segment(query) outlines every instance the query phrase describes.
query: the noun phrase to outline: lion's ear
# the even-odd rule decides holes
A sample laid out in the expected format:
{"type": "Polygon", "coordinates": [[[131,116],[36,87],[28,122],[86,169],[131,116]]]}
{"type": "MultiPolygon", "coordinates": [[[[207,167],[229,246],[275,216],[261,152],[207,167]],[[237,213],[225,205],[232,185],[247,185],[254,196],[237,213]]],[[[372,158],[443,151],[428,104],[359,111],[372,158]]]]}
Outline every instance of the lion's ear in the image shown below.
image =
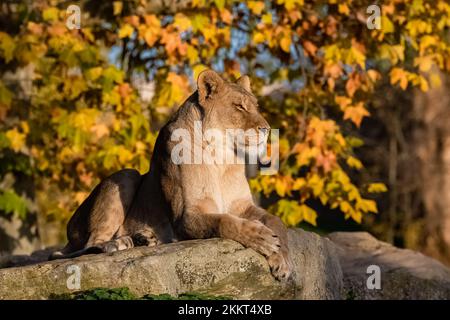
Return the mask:
{"type": "Polygon", "coordinates": [[[220,87],[222,86],[224,81],[215,71],[211,70],[205,70],[200,73],[198,77],[197,83],[199,96],[200,101],[202,102],[206,100],[219,91],[220,87]]]}
{"type": "Polygon", "coordinates": [[[243,75],[235,82],[242,87],[247,91],[251,93],[252,92],[251,90],[250,79],[247,75],[243,75]]]}

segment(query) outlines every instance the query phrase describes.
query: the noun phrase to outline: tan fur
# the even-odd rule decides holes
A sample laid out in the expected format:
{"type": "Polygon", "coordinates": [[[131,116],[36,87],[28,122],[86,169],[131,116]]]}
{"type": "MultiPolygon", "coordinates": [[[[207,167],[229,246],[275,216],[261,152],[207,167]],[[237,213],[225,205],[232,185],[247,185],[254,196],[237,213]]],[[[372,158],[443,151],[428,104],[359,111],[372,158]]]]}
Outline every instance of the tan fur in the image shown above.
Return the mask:
{"type": "MultiPolygon", "coordinates": [[[[249,77],[243,76],[235,83],[226,82],[214,71],[209,70],[201,73],[198,80],[198,90],[188,99],[161,130],[157,139],[149,172],[141,177],[136,170],[126,169],[118,172],[101,182],[75,213],[68,225],[67,232],[69,243],[62,251],[54,253],[51,258],[64,258],[92,252],[109,252],[131,247],[135,245],[154,245],[180,240],[219,237],[232,239],[252,248],[266,257],[274,276],[281,280],[287,279],[291,273],[291,265],[288,253],[287,240],[287,230],[279,218],[269,214],[254,204],[245,175],[244,164],[175,164],[171,159],[171,151],[176,142],[171,141],[171,133],[178,128],[183,128],[192,133],[195,121],[201,121],[203,129],[216,128],[222,131],[226,129],[269,129],[269,125],[258,111],[257,100],[251,92],[249,77]]],[[[202,142],[201,148],[206,148],[202,142]]]]}

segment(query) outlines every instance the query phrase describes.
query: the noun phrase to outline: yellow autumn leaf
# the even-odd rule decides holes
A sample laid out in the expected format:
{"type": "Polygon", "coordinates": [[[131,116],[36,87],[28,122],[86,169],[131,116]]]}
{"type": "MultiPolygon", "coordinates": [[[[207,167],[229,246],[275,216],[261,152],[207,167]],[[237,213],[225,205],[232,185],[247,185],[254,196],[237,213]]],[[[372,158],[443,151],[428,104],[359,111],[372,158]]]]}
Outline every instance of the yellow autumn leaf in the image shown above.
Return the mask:
{"type": "Polygon", "coordinates": [[[193,79],[197,79],[200,73],[205,70],[209,68],[208,67],[202,64],[198,64],[193,67],[193,79]]]}
{"type": "Polygon", "coordinates": [[[339,209],[344,213],[350,213],[352,209],[351,205],[346,201],[341,201],[339,204],[339,209]]]}
{"type": "Polygon", "coordinates": [[[206,16],[202,14],[196,14],[192,20],[191,21],[194,33],[195,32],[199,31],[202,32],[207,29],[209,22],[210,22],[209,17],[206,16]]]}
{"type": "Polygon", "coordinates": [[[381,16],[381,28],[382,32],[386,34],[386,33],[390,33],[394,32],[394,26],[393,24],[387,16],[381,16]]]}
{"type": "Polygon", "coordinates": [[[380,48],[380,58],[384,59],[388,59],[391,63],[392,65],[396,65],[399,61],[404,61],[404,49],[405,49],[403,45],[394,45],[382,44],[380,48]]]}
{"type": "Polygon", "coordinates": [[[103,71],[101,67],[94,67],[89,69],[88,69],[85,74],[86,79],[91,81],[95,81],[96,80],[102,75],[102,71],[103,71]]]}
{"type": "Polygon", "coordinates": [[[405,47],[402,45],[393,45],[395,46],[391,46],[391,50],[395,55],[398,59],[400,61],[404,61],[405,57],[404,58],[404,53],[405,47]]]}
{"type": "Polygon", "coordinates": [[[272,24],[272,15],[271,13],[267,13],[262,16],[261,21],[264,24],[272,24]]]}
{"type": "Polygon", "coordinates": [[[22,133],[17,130],[17,128],[16,128],[6,131],[6,134],[5,134],[8,139],[10,143],[10,147],[16,152],[19,152],[25,144],[26,134],[22,133]]]}
{"type": "Polygon", "coordinates": [[[22,121],[20,122],[20,126],[21,128],[23,133],[26,135],[30,132],[30,130],[28,122],[24,121],[22,121]]]}
{"type": "Polygon", "coordinates": [[[429,33],[432,31],[432,25],[426,21],[418,19],[410,19],[406,25],[405,28],[409,31],[410,35],[410,36],[415,37],[420,34],[429,33]]]}
{"type": "Polygon", "coordinates": [[[285,138],[283,137],[279,139],[278,146],[278,150],[281,157],[284,157],[289,155],[291,151],[291,147],[289,141],[285,138]]]}
{"type": "Polygon", "coordinates": [[[423,56],[421,57],[416,57],[414,60],[414,66],[418,67],[421,72],[427,72],[430,70],[433,63],[433,59],[432,56],[423,56]]]}
{"type": "Polygon", "coordinates": [[[124,166],[128,164],[128,163],[133,157],[133,153],[127,149],[121,146],[120,149],[120,151],[118,153],[118,157],[120,164],[124,165],[124,166]]]}
{"type": "Polygon", "coordinates": [[[186,31],[192,27],[191,21],[188,17],[181,13],[177,13],[174,18],[174,22],[173,23],[177,28],[180,32],[186,31]]]}
{"type": "Polygon", "coordinates": [[[340,146],[345,147],[347,146],[347,143],[345,139],[341,133],[337,133],[335,136],[336,141],[337,141],[340,146]]]}
{"type": "Polygon", "coordinates": [[[325,52],[325,60],[330,60],[334,62],[337,62],[341,60],[342,54],[340,48],[335,44],[327,46],[324,48],[325,52]]]}
{"type": "Polygon", "coordinates": [[[264,9],[265,5],[263,1],[248,1],[247,4],[248,7],[252,13],[256,15],[260,15],[264,9]]]}
{"type": "Polygon", "coordinates": [[[347,64],[353,64],[355,63],[358,64],[364,71],[365,67],[365,62],[366,58],[364,54],[359,50],[355,47],[351,47],[347,54],[346,61],[347,64]]]}
{"type": "Polygon", "coordinates": [[[84,36],[88,41],[93,42],[95,41],[95,38],[92,32],[92,29],[87,27],[84,27],[81,31],[84,36]]]}
{"type": "Polygon", "coordinates": [[[289,36],[285,36],[281,39],[280,43],[280,47],[282,48],[282,50],[288,53],[290,52],[291,38],[289,36]]]}
{"type": "Polygon", "coordinates": [[[360,224],[362,223],[362,213],[359,211],[352,210],[350,215],[352,219],[356,222],[360,224]]]}
{"type": "Polygon", "coordinates": [[[285,216],[285,219],[288,225],[291,226],[295,226],[299,224],[303,219],[303,211],[298,208],[297,208],[285,216]]]}
{"type": "Polygon", "coordinates": [[[347,4],[343,3],[345,4],[339,4],[338,7],[338,12],[340,13],[348,16],[350,14],[350,10],[347,4]]]}
{"type": "Polygon", "coordinates": [[[427,92],[429,89],[428,81],[422,76],[419,76],[419,85],[420,89],[424,92],[427,92]]]}
{"type": "Polygon", "coordinates": [[[434,72],[432,73],[431,73],[429,78],[432,88],[437,88],[441,87],[442,83],[441,76],[440,77],[439,73],[434,72]]]}
{"type": "Polygon", "coordinates": [[[348,199],[351,201],[359,201],[361,198],[360,194],[358,190],[355,186],[352,186],[348,192],[348,199]]]}
{"type": "Polygon", "coordinates": [[[302,213],[303,219],[304,220],[309,223],[313,225],[313,226],[317,226],[317,213],[311,208],[310,207],[303,204],[299,206],[302,213]]]}
{"type": "Polygon", "coordinates": [[[157,105],[162,106],[172,106],[177,103],[181,102],[181,101],[187,94],[189,86],[188,80],[186,76],[179,75],[173,72],[169,72],[166,80],[162,86],[160,94],[157,101],[157,105]]]}
{"type": "Polygon", "coordinates": [[[316,197],[318,197],[322,191],[324,186],[324,180],[317,174],[312,174],[312,175],[308,180],[308,184],[312,191],[313,191],[313,195],[316,197]]]}
{"type": "Polygon", "coordinates": [[[307,148],[305,149],[301,152],[297,154],[296,160],[297,164],[299,167],[306,166],[310,164],[311,159],[315,158],[320,152],[320,151],[317,147],[313,147],[311,148],[307,148]]]}
{"type": "Polygon", "coordinates": [[[79,191],[75,193],[74,199],[78,205],[82,205],[80,204],[89,196],[89,192],[79,191]]]}
{"type": "Polygon", "coordinates": [[[300,5],[300,6],[304,4],[304,0],[277,0],[277,4],[284,4],[285,8],[289,11],[295,8],[297,6],[295,5],[300,5]]]}
{"type": "Polygon", "coordinates": [[[250,190],[251,188],[252,192],[254,192],[258,193],[262,191],[262,188],[260,184],[257,179],[250,179],[249,182],[250,190]]]}
{"type": "Polygon", "coordinates": [[[260,184],[265,195],[268,195],[273,189],[273,182],[274,177],[267,176],[263,176],[261,180],[260,179],[260,184]]]}
{"type": "Polygon", "coordinates": [[[133,34],[134,30],[134,28],[129,24],[124,24],[119,30],[118,36],[122,39],[122,38],[126,38],[131,36],[133,34]]]}
{"type": "Polygon", "coordinates": [[[280,197],[284,197],[286,193],[286,186],[285,182],[281,179],[277,179],[275,185],[275,190],[280,197]]]}
{"type": "Polygon", "coordinates": [[[432,46],[435,46],[439,44],[439,37],[430,35],[423,35],[425,36],[421,37],[419,44],[420,51],[418,52],[422,55],[425,51],[426,49],[432,46]]]}
{"type": "Polygon", "coordinates": [[[187,48],[187,56],[191,65],[194,65],[198,60],[199,58],[198,49],[191,45],[188,45],[187,48]]]}
{"type": "Polygon", "coordinates": [[[357,169],[361,169],[363,166],[361,162],[361,161],[356,158],[352,156],[349,156],[346,161],[347,164],[351,167],[357,169]]]}
{"type": "Polygon", "coordinates": [[[324,192],[320,194],[319,199],[321,203],[321,204],[325,206],[327,203],[329,199],[328,195],[324,192]]]}
{"type": "Polygon", "coordinates": [[[113,13],[114,15],[118,15],[121,14],[123,8],[123,4],[122,1],[114,1],[113,4],[113,13]]]}
{"type": "Polygon", "coordinates": [[[299,190],[307,184],[305,179],[303,178],[297,178],[294,182],[292,188],[292,190],[299,190]]]}
{"type": "Polygon", "coordinates": [[[390,73],[390,83],[394,85],[397,83],[399,83],[400,87],[404,90],[407,88],[408,84],[408,72],[400,68],[393,68],[390,73]]]}
{"type": "Polygon", "coordinates": [[[262,43],[265,41],[265,37],[263,33],[259,32],[255,32],[252,37],[253,43],[257,44],[262,43]]]}
{"type": "Polygon", "coordinates": [[[219,10],[222,10],[224,8],[225,4],[225,0],[214,0],[214,2],[216,6],[219,10]]]}
{"type": "Polygon", "coordinates": [[[161,27],[161,23],[159,19],[156,15],[152,14],[148,15],[143,16],[145,20],[145,24],[140,25],[139,28],[139,36],[145,40],[148,46],[152,47],[161,36],[162,31],[161,27]]]}
{"type": "Polygon", "coordinates": [[[357,206],[361,211],[366,212],[371,212],[376,213],[378,212],[376,202],[373,200],[365,199],[361,199],[357,204],[357,206]]]}
{"type": "Polygon", "coordinates": [[[44,21],[55,21],[59,18],[58,17],[59,12],[57,8],[51,7],[46,9],[45,9],[42,14],[44,21]]]}
{"type": "Polygon", "coordinates": [[[383,183],[371,183],[370,185],[369,183],[368,189],[367,189],[369,193],[378,193],[387,192],[387,188],[385,184],[383,183]]]}

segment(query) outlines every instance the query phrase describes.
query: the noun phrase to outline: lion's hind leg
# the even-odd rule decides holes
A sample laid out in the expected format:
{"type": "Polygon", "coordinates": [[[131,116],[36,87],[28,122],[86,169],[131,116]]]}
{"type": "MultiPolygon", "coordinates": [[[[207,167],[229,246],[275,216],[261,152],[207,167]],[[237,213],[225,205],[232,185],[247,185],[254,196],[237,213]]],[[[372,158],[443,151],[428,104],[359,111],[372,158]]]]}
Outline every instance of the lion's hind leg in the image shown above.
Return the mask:
{"type": "Polygon", "coordinates": [[[76,211],[74,215],[69,222],[67,232],[69,242],[63,250],[53,253],[49,259],[69,258],[91,253],[110,252],[129,248],[133,246],[131,238],[122,233],[118,233],[124,223],[128,211],[133,201],[136,192],[140,186],[141,176],[136,170],[128,169],[124,169],[112,175],[101,182],[81,205],[76,211]]]}

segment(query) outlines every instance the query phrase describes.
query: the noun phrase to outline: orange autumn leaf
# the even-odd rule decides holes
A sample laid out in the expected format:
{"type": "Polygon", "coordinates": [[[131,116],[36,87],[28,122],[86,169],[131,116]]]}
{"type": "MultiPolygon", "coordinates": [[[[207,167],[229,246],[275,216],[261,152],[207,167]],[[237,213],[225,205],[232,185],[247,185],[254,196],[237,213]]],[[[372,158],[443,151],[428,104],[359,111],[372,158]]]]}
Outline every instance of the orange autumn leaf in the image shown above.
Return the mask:
{"type": "Polygon", "coordinates": [[[354,106],[349,106],[345,108],[344,115],[344,120],[350,120],[359,128],[362,121],[362,120],[365,116],[369,116],[370,114],[364,107],[363,103],[361,102],[360,102],[354,106]]]}
{"type": "Polygon", "coordinates": [[[350,79],[348,79],[345,86],[347,94],[351,97],[353,97],[353,96],[358,89],[360,88],[361,84],[359,77],[350,77],[350,79]]]}
{"type": "Polygon", "coordinates": [[[390,83],[394,85],[394,84],[399,83],[400,87],[404,90],[407,88],[408,84],[408,72],[400,68],[394,68],[391,70],[390,77],[390,83]]]}
{"type": "Polygon", "coordinates": [[[315,55],[317,51],[317,47],[310,41],[307,40],[303,42],[303,46],[308,53],[312,56],[314,56],[315,55]]]}

